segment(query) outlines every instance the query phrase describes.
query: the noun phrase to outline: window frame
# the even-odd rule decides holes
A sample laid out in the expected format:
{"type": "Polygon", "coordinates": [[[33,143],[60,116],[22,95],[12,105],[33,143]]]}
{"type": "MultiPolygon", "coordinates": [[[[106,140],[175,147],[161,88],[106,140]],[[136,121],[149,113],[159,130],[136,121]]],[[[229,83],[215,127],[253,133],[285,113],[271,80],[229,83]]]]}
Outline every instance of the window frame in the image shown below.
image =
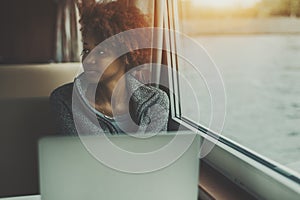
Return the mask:
{"type": "MultiPolygon", "coordinates": [[[[284,166],[249,149],[238,143],[226,137],[216,133],[210,130],[201,124],[197,124],[193,121],[181,115],[181,111],[180,90],[179,86],[180,82],[178,75],[170,67],[168,71],[169,85],[171,87],[175,94],[170,94],[171,114],[171,119],[190,130],[197,132],[201,135],[202,139],[206,139],[212,142],[216,140],[218,141],[213,149],[203,160],[207,163],[239,186],[258,198],[273,199],[297,199],[300,194],[300,175],[284,166]],[[222,159],[226,161],[221,163],[222,159]]],[[[166,8],[164,18],[165,28],[169,30],[180,31],[179,14],[179,0],[165,0],[165,4],[166,8]]],[[[172,31],[165,31],[165,44],[169,52],[167,56],[167,64],[177,71],[179,71],[179,63],[176,54],[170,52],[179,52],[176,50],[180,47],[178,43],[179,39],[174,35],[172,35],[172,31]]]]}

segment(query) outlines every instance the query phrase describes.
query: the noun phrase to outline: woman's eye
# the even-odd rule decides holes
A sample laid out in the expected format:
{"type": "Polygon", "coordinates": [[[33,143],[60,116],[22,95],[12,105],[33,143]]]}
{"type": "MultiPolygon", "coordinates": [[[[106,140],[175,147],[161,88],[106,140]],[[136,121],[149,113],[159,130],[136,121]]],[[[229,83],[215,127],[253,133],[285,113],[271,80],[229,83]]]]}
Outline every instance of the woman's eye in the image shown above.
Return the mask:
{"type": "Polygon", "coordinates": [[[86,55],[90,53],[90,50],[86,49],[83,49],[81,53],[81,55],[86,55]]]}
{"type": "MultiPolygon", "coordinates": [[[[88,54],[92,51],[88,49],[83,49],[81,53],[81,56],[89,55],[88,54]]],[[[100,50],[95,52],[98,52],[98,55],[101,56],[106,54],[107,53],[103,50],[100,50]]]]}

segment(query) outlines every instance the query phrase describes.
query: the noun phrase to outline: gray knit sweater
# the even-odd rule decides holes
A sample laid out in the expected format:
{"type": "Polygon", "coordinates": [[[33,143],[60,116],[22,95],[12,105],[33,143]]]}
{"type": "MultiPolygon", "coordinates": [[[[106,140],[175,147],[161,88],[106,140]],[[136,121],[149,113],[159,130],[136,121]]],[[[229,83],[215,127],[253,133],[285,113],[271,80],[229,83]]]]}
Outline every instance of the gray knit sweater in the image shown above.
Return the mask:
{"type": "MultiPolygon", "coordinates": [[[[113,134],[120,134],[126,132],[126,131],[118,126],[114,119],[110,119],[100,113],[91,106],[85,97],[85,93],[87,89],[87,85],[85,83],[84,74],[82,74],[77,78],[75,79],[73,83],[66,84],[54,90],[50,97],[50,101],[57,118],[59,133],[65,135],[77,135],[78,133],[86,135],[113,134]]],[[[130,114],[131,118],[135,123],[134,127],[138,127],[140,131],[145,132],[158,132],[167,130],[167,125],[169,113],[169,100],[166,93],[154,87],[144,85],[133,77],[132,75],[126,75],[127,89],[133,93],[130,100],[130,114]]]]}

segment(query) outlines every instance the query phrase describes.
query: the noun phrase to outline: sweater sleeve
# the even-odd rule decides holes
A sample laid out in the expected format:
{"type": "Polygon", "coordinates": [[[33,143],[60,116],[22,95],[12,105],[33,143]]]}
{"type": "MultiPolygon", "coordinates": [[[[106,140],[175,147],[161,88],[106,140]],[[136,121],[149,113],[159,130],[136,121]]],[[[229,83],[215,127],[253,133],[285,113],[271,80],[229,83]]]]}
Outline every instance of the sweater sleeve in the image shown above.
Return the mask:
{"type": "Polygon", "coordinates": [[[149,103],[148,108],[144,114],[143,120],[141,125],[147,127],[145,132],[151,132],[155,133],[165,131],[167,131],[168,120],[169,114],[169,99],[166,93],[160,90],[157,91],[160,91],[156,93],[156,95],[151,98],[148,102],[149,103]]]}
{"type": "Polygon", "coordinates": [[[64,135],[77,135],[77,132],[74,123],[72,112],[72,96],[73,84],[67,84],[56,89],[51,93],[50,98],[50,103],[56,119],[57,130],[59,134],[64,135]]]}

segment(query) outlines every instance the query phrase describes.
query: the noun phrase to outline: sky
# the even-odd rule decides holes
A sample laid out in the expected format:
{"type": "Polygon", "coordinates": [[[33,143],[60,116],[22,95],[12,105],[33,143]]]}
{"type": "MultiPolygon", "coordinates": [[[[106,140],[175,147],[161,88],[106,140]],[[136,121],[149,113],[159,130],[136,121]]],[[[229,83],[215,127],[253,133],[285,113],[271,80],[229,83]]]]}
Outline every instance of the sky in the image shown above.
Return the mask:
{"type": "Polygon", "coordinates": [[[256,3],[260,1],[261,0],[191,0],[193,4],[206,6],[219,8],[230,7],[234,7],[238,6],[243,7],[248,7],[252,6],[256,3]]]}

